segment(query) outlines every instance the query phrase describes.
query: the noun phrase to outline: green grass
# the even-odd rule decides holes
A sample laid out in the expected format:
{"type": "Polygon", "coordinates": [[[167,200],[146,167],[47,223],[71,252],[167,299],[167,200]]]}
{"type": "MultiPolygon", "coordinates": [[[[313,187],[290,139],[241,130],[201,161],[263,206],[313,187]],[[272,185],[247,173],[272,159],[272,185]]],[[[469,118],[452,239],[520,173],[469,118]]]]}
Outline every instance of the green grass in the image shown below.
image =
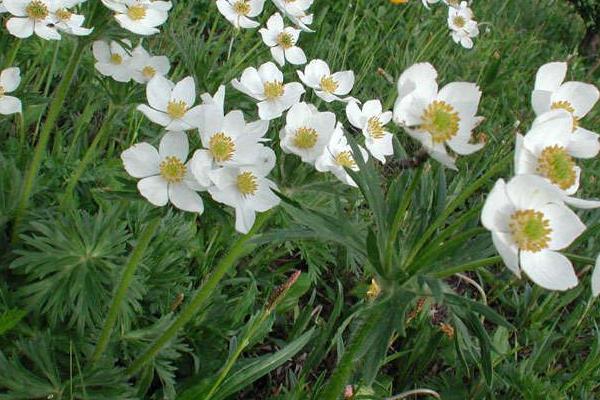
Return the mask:
{"type": "MultiPolygon", "coordinates": [[[[379,97],[387,107],[393,106],[397,89],[377,72],[379,67],[395,78],[414,62],[429,61],[439,70],[441,84],[459,80],[478,82],[484,92],[479,114],[487,118],[478,131],[487,135],[488,144],[480,153],[460,159],[458,174],[430,161],[414,171],[365,164],[356,179],[361,189],[352,189],[282,153],[275,143],[279,164],[272,174],[284,197],[283,204],[268,215],[257,234],[246,238],[235,233],[233,212],[204,196],[206,211],[199,217],[167,208],[154,209],[138,195],[134,181],[124,171],[119,156],[121,151],[142,140],[158,145],[162,132],[134,108],[146,100],[143,85],[117,83],[96,73],[90,45],[86,44],[65,101],[48,132],[48,143],[27,206],[18,211],[21,189],[70,58],[78,43],[71,37],[54,44],[37,39],[18,41],[7,34],[0,35],[0,66],[20,66],[23,79],[17,93],[24,105],[23,117],[0,117],[0,399],[106,399],[161,398],[220,399],[334,399],[346,384],[354,384],[358,398],[384,398],[417,388],[433,389],[445,399],[593,399],[600,390],[600,336],[595,322],[600,311],[589,290],[590,263],[599,252],[600,213],[580,212],[589,229],[569,250],[582,283],[568,293],[551,293],[515,277],[500,263],[489,235],[478,222],[483,199],[498,177],[510,177],[515,132],[526,132],[534,117],[529,100],[538,66],[553,60],[569,60],[569,79],[598,83],[598,75],[587,74],[594,62],[577,55],[585,25],[563,0],[474,1],[473,8],[483,30],[472,52],[455,45],[447,33],[445,7],[440,4],[429,12],[416,0],[399,7],[382,0],[316,1],[314,6],[316,33],[301,35],[300,43],[309,59],[322,58],[335,70],[352,69],[358,74],[353,96],[363,100],[379,97]],[[297,269],[303,274],[272,310],[268,299],[297,269]],[[373,276],[381,283],[382,295],[371,303],[366,294],[373,276]],[[454,327],[454,337],[443,334],[440,323],[454,327]],[[20,220],[14,242],[10,243],[16,216],[20,220]],[[126,291],[120,278],[127,267],[126,291]]],[[[234,31],[209,0],[178,1],[160,35],[143,40],[150,52],[170,56],[172,80],[194,75],[198,93],[214,92],[218,86],[271,59],[256,30],[234,31]]],[[[600,161],[585,161],[582,197],[600,196],[600,161]]],[[[226,108],[241,108],[251,121],[256,118],[256,107],[247,97],[228,86],[226,108]]],[[[396,127],[398,158],[416,153],[418,146],[396,127]]],[[[309,93],[307,99],[345,119],[342,104],[326,105],[309,93]]],[[[597,132],[600,115],[597,107],[582,124],[597,132]]],[[[124,38],[126,33],[113,23],[106,36],[124,38]]],[[[283,121],[272,122],[268,135],[275,140],[283,121]]],[[[287,80],[299,80],[289,64],[284,68],[287,80]]],[[[264,22],[275,9],[269,2],[260,20],[264,22]]],[[[94,6],[92,0],[83,6],[86,16],[94,6]]],[[[196,134],[189,134],[194,148],[200,144],[196,134]]]]}

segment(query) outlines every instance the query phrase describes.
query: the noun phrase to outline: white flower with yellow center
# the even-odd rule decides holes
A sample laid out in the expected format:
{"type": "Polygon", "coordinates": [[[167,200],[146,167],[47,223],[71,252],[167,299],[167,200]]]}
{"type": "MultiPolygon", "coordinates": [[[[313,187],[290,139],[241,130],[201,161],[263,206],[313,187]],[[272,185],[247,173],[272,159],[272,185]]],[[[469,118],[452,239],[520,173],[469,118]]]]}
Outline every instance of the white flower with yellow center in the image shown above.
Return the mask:
{"type": "Polygon", "coordinates": [[[82,26],[85,21],[85,16],[71,12],[68,8],[74,6],[73,2],[63,2],[62,7],[58,9],[54,12],[55,20],[56,18],[55,27],[60,31],[62,31],[72,35],[81,36],[86,36],[92,33],[93,29],[87,28],[82,26]]]}
{"type": "Polygon", "coordinates": [[[578,279],[569,260],[557,251],[567,248],[586,228],[574,212],[564,205],[561,193],[544,179],[534,175],[518,175],[506,184],[501,178],[496,184],[486,200],[481,217],[483,225],[491,231],[494,244],[507,267],[519,277],[523,270],[532,281],[544,288],[551,290],[568,290],[578,285],[578,279]]]}
{"type": "Polygon", "coordinates": [[[593,296],[597,297],[599,293],[600,295],[600,255],[599,255],[596,261],[595,267],[591,278],[592,292],[593,296]]]}
{"type": "Polygon", "coordinates": [[[600,97],[600,93],[595,85],[574,81],[564,82],[567,71],[567,62],[552,62],[541,66],[536,75],[535,89],[532,94],[532,104],[536,115],[541,115],[548,111],[555,109],[562,109],[571,113],[574,124],[573,138],[574,142],[573,146],[578,147],[579,158],[594,158],[600,151],[599,135],[580,126],[580,122],[592,109],[600,97]]]}
{"type": "Polygon", "coordinates": [[[259,153],[261,160],[258,164],[250,166],[234,167],[224,167],[213,170],[208,174],[214,185],[207,189],[214,200],[232,207],[235,209],[236,218],[235,227],[238,232],[246,234],[251,229],[255,222],[256,212],[265,212],[278,205],[281,199],[272,191],[277,189],[277,184],[266,178],[275,165],[275,154],[270,148],[262,146],[259,153]]]}
{"type": "Polygon", "coordinates": [[[313,14],[309,14],[308,10],[311,6],[314,0],[272,0],[273,4],[287,17],[296,25],[306,32],[313,32],[309,27],[313,21],[313,14]]]}
{"type": "Polygon", "coordinates": [[[263,28],[259,30],[265,44],[270,47],[271,54],[277,63],[282,66],[285,65],[286,59],[289,63],[297,65],[304,64],[307,62],[305,53],[297,44],[300,33],[300,30],[290,27],[285,27],[283,19],[279,13],[276,13],[267,20],[267,29],[263,28]]]}
{"type": "Polygon", "coordinates": [[[479,150],[485,145],[481,143],[471,144],[472,130],[481,123],[482,118],[476,116],[481,93],[476,84],[465,82],[454,82],[447,85],[438,91],[437,72],[430,63],[420,63],[412,66],[401,75],[398,84],[399,97],[396,101],[394,109],[394,121],[405,128],[409,135],[420,142],[430,156],[449,168],[456,169],[455,158],[448,153],[446,146],[459,155],[469,155],[479,150]]]}
{"type": "Polygon", "coordinates": [[[163,206],[170,202],[176,207],[182,210],[191,212],[202,213],[204,209],[203,201],[197,192],[207,189],[195,180],[189,168],[189,163],[186,163],[189,151],[189,146],[187,136],[184,132],[167,132],[161,140],[158,151],[151,145],[147,143],[139,143],[124,151],[121,156],[125,168],[129,175],[135,178],[141,178],[137,185],[139,191],[149,202],[156,206],[163,206]]]}
{"type": "MultiPolygon", "coordinates": [[[[96,60],[95,67],[102,75],[111,77],[119,82],[129,82],[131,79],[131,71],[130,64],[131,56],[120,44],[115,41],[110,42],[110,44],[104,41],[95,41],[93,44],[93,54],[96,60]]],[[[123,40],[123,43],[130,48],[131,44],[128,40],[123,40]]]]}
{"type": "MultiPolygon", "coordinates": [[[[315,163],[315,168],[321,172],[332,172],[339,180],[345,184],[355,187],[357,186],[355,182],[350,176],[345,168],[355,171],[359,170],[351,147],[348,143],[342,125],[338,123],[333,133],[327,146],[321,155],[317,159],[315,163]]],[[[368,153],[359,145],[362,158],[365,162],[368,158],[368,153]]]]}
{"type": "Polygon", "coordinates": [[[354,86],[355,78],[354,72],[350,70],[338,72],[332,74],[328,65],[325,61],[319,59],[310,61],[306,66],[304,72],[297,71],[298,76],[306,86],[312,88],[317,96],[329,103],[336,101],[344,101],[342,102],[357,101],[352,97],[339,97],[348,95],[354,86]]]}
{"type": "Polygon", "coordinates": [[[393,115],[391,111],[383,112],[383,108],[380,100],[370,100],[365,103],[361,109],[356,102],[349,102],[346,108],[346,114],[349,121],[354,127],[361,130],[365,139],[365,145],[371,154],[382,163],[386,163],[386,156],[393,155],[394,151],[392,141],[393,135],[384,128],[391,120],[393,115]]]}
{"type": "Polygon", "coordinates": [[[542,176],[564,193],[564,202],[573,206],[581,208],[595,208],[600,207],[600,201],[585,200],[569,197],[575,194],[579,188],[581,168],[576,165],[575,159],[579,158],[580,152],[578,145],[573,139],[573,120],[570,113],[564,110],[554,110],[543,114],[535,120],[531,129],[525,136],[517,135],[515,158],[515,174],[533,174],[542,176]]]}
{"type": "Polygon", "coordinates": [[[136,82],[144,84],[148,82],[157,75],[166,76],[170,69],[169,59],[165,56],[152,56],[139,44],[132,52],[131,64],[130,68],[131,68],[132,77],[136,82]]]}
{"type": "Polygon", "coordinates": [[[286,125],[280,132],[280,145],[283,151],[287,153],[291,153],[301,157],[302,161],[313,165],[319,156],[320,157],[329,143],[334,131],[336,127],[336,115],[330,112],[320,112],[313,106],[303,102],[294,105],[286,115],[286,125]]]}
{"type": "Polygon", "coordinates": [[[454,42],[459,43],[465,48],[470,49],[474,46],[472,38],[478,37],[479,33],[478,23],[473,18],[474,16],[466,1],[462,1],[457,7],[449,7],[448,21],[448,25],[451,31],[451,35],[454,42]]]}
{"type": "Polygon", "coordinates": [[[140,111],[153,122],[165,127],[169,131],[181,131],[190,130],[198,127],[202,123],[203,113],[203,106],[199,105],[194,107],[196,99],[195,83],[192,77],[187,77],[175,84],[166,78],[160,75],[155,75],[148,83],[146,87],[146,94],[149,105],[141,104],[136,109],[140,111]]]}
{"type": "Polygon", "coordinates": [[[121,27],[134,33],[141,35],[152,35],[159,32],[158,26],[162,25],[168,19],[168,13],[172,6],[171,1],[145,0],[102,0],[106,6],[115,12],[115,18],[121,27]]]}
{"type": "Polygon", "coordinates": [[[264,6],[265,0],[217,0],[216,3],[221,14],[231,23],[237,28],[245,28],[245,29],[258,27],[260,24],[253,19],[262,13],[264,6]]]}
{"type": "Polygon", "coordinates": [[[0,74],[0,114],[4,115],[8,115],[22,112],[22,105],[20,100],[16,97],[7,95],[17,89],[21,81],[20,74],[20,69],[16,67],[4,69],[0,74]]]}
{"type": "Polygon", "coordinates": [[[12,17],[7,21],[6,26],[8,30],[12,35],[22,39],[27,38],[35,34],[40,37],[47,40],[60,40],[61,37],[54,25],[57,21],[54,12],[59,8],[60,4],[55,0],[4,0],[3,4],[12,17]]]}
{"type": "Polygon", "coordinates": [[[258,70],[252,67],[246,68],[243,72],[239,80],[235,79],[231,82],[233,87],[253,98],[259,101],[258,106],[258,112],[260,119],[267,120],[271,120],[279,117],[287,110],[300,101],[300,98],[305,91],[302,85],[298,82],[284,83],[282,73],[273,62],[268,62],[260,66],[258,70]]]}

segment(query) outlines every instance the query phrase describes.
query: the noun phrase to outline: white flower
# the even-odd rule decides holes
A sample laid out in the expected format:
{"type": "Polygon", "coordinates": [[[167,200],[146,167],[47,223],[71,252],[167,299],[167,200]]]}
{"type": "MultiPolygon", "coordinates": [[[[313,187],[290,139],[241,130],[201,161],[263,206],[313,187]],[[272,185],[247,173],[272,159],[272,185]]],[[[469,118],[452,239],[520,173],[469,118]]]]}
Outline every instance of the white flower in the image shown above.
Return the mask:
{"type": "Polygon", "coordinates": [[[239,167],[224,167],[210,171],[210,178],[214,185],[207,189],[215,201],[228,205],[235,208],[236,218],[235,229],[241,233],[248,233],[254,224],[256,212],[264,212],[278,205],[281,200],[274,194],[273,189],[277,190],[277,185],[266,177],[275,165],[275,153],[264,145],[259,152],[264,161],[256,165],[239,167]]]}
{"type": "Polygon", "coordinates": [[[580,154],[578,144],[573,137],[573,120],[571,114],[564,110],[560,109],[547,112],[536,118],[531,129],[525,136],[517,135],[515,158],[515,174],[533,174],[542,176],[564,193],[564,202],[580,208],[595,208],[600,207],[600,202],[578,199],[569,197],[577,192],[580,182],[581,168],[576,165],[574,158],[578,158],[580,154]]]}
{"type": "MultiPolygon", "coordinates": [[[[119,82],[129,82],[131,78],[130,61],[131,57],[127,51],[118,43],[114,41],[109,44],[104,41],[95,41],[93,44],[93,54],[96,60],[95,67],[102,75],[111,77],[119,82]]],[[[127,46],[131,46],[131,43],[127,40],[122,40],[127,46]]]]}
{"type": "Polygon", "coordinates": [[[596,264],[592,275],[591,283],[592,287],[592,292],[593,296],[598,296],[599,293],[600,295],[600,254],[596,260],[596,264]]]}
{"type": "Polygon", "coordinates": [[[273,62],[268,62],[260,66],[258,70],[252,67],[246,68],[243,72],[240,80],[235,79],[231,82],[234,88],[250,96],[259,101],[258,106],[258,113],[260,118],[264,120],[271,120],[279,117],[288,109],[299,102],[302,95],[305,91],[301,83],[295,82],[284,84],[282,73],[273,62]]]}
{"type": "Polygon", "coordinates": [[[71,12],[67,7],[71,7],[71,5],[67,6],[66,2],[62,3],[63,8],[56,10],[54,14],[56,19],[55,26],[59,31],[63,31],[69,34],[80,36],[86,36],[92,33],[93,29],[86,28],[82,27],[85,20],[85,16],[77,14],[71,12]]]}
{"type": "Polygon", "coordinates": [[[392,111],[383,112],[382,103],[378,100],[371,100],[366,102],[361,110],[356,102],[349,102],[346,108],[347,117],[350,123],[355,127],[361,130],[365,138],[365,145],[371,154],[382,163],[386,162],[386,156],[392,155],[394,152],[392,141],[393,135],[385,129],[385,125],[392,120],[392,111]]]}
{"type": "Polygon", "coordinates": [[[449,168],[456,169],[455,160],[446,150],[446,145],[459,155],[469,155],[479,150],[485,145],[481,143],[475,144],[470,143],[473,129],[483,120],[476,114],[481,95],[477,84],[464,82],[454,82],[447,85],[438,91],[437,72],[430,63],[420,63],[412,66],[401,75],[398,84],[398,91],[399,95],[394,108],[394,119],[397,124],[404,126],[409,135],[421,143],[430,156],[449,168]]]}
{"type": "Polygon", "coordinates": [[[217,91],[214,95],[210,95],[209,93],[205,93],[200,96],[203,104],[206,105],[212,105],[216,106],[222,116],[224,113],[225,89],[225,85],[220,85],[217,91]]]}
{"type": "Polygon", "coordinates": [[[170,69],[169,59],[165,56],[152,56],[140,45],[133,50],[130,66],[132,77],[137,83],[148,83],[155,75],[166,76],[170,69]]]}
{"type": "Polygon", "coordinates": [[[221,14],[231,23],[237,28],[257,28],[260,24],[252,19],[261,14],[263,10],[265,0],[217,0],[216,3],[221,14]]]}
{"type": "Polygon", "coordinates": [[[146,87],[146,93],[149,106],[144,104],[139,105],[137,109],[143,113],[153,122],[165,127],[169,131],[191,130],[198,127],[202,123],[203,113],[201,105],[193,106],[196,99],[195,85],[194,80],[191,76],[187,77],[175,84],[161,75],[157,75],[149,81],[146,87]]]}
{"type": "Polygon", "coordinates": [[[7,115],[22,112],[22,105],[20,100],[15,97],[6,95],[6,93],[12,93],[19,85],[21,80],[20,75],[20,69],[16,67],[11,68],[7,68],[0,73],[0,114],[7,115]]]}
{"type": "Polygon", "coordinates": [[[134,33],[141,35],[151,35],[160,32],[156,27],[161,25],[168,19],[168,12],[172,6],[171,1],[143,0],[102,0],[106,6],[116,12],[115,18],[121,27],[134,33]]]}
{"type": "Polygon", "coordinates": [[[313,106],[303,102],[293,106],[287,114],[285,127],[280,132],[280,146],[284,152],[298,155],[306,163],[313,164],[319,156],[323,153],[331,138],[336,127],[336,119],[335,114],[328,112],[320,112],[313,106]]]}
{"type": "Polygon", "coordinates": [[[296,45],[300,34],[300,30],[289,27],[284,27],[283,19],[279,13],[276,13],[267,20],[267,28],[262,28],[258,31],[261,33],[264,43],[271,48],[271,53],[273,57],[279,65],[284,66],[286,59],[290,63],[295,65],[304,64],[307,62],[306,56],[303,50],[296,45]]]}
{"type": "Polygon", "coordinates": [[[519,175],[507,183],[500,179],[496,184],[486,200],[482,213],[482,224],[491,231],[494,244],[508,268],[519,277],[522,269],[537,285],[550,290],[566,290],[577,286],[578,279],[569,260],[557,251],[567,248],[586,228],[574,212],[563,204],[560,192],[540,176],[530,175],[519,175]]]}
{"type": "Polygon", "coordinates": [[[314,0],[272,0],[273,4],[296,25],[305,31],[312,32],[312,31],[308,26],[312,24],[313,20],[313,15],[307,12],[314,0]]]}
{"type": "Polygon", "coordinates": [[[57,22],[54,13],[58,8],[57,2],[53,0],[4,0],[3,5],[12,16],[7,22],[6,26],[9,32],[13,35],[21,39],[31,37],[34,33],[45,40],[60,40],[61,37],[54,25],[57,22]]]}
{"type": "Polygon", "coordinates": [[[354,72],[350,70],[338,72],[332,74],[329,67],[325,61],[317,59],[307,64],[304,71],[297,71],[298,75],[304,84],[314,90],[316,95],[328,103],[335,101],[341,101],[346,102],[356,100],[351,97],[341,98],[338,96],[347,96],[353,87],[355,79],[354,72]]]}
{"type": "Polygon", "coordinates": [[[158,206],[163,206],[170,202],[176,207],[182,210],[191,212],[202,213],[204,209],[203,202],[197,191],[206,190],[195,179],[189,169],[189,163],[186,164],[189,150],[187,135],[183,132],[167,132],[161,140],[159,150],[147,143],[139,143],[124,151],[121,156],[125,168],[129,175],[136,178],[141,178],[137,185],[140,192],[151,204],[158,206]]]}
{"type": "Polygon", "coordinates": [[[2,0],[0,0],[0,13],[6,13],[7,11],[6,7],[4,5],[2,0]]]}
{"type": "Polygon", "coordinates": [[[580,126],[580,120],[588,114],[600,97],[600,93],[595,85],[574,81],[564,82],[567,70],[567,64],[563,62],[552,62],[541,66],[536,75],[535,89],[532,94],[532,104],[536,115],[540,115],[552,109],[564,109],[571,113],[574,121],[574,127],[573,138],[580,154],[579,158],[594,158],[600,151],[599,135],[580,126]]]}
{"type": "MultiPolygon", "coordinates": [[[[321,172],[331,172],[342,182],[353,187],[357,186],[355,182],[350,176],[344,168],[350,169],[357,172],[359,169],[354,157],[354,154],[351,147],[348,143],[341,124],[338,123],[333,133],[327,146],[323,152],[318,158],[315,163],[315,168],[321,172]]],[[[365,162],[368,158],[368,154],[363,148],[359,146],[362,158],[365,162]]]]}
{"type": "Polygon", "coordinates": [[[439,2],[441,0],[422,0],[423,5],[428,9],[430,4],[435,4],[439,2]]]}
{"type": "Polygon", "coordinates": [[[454,41],[461,44],[464,48],[471,49],[473,46],[472,38],[477,37],[479,33],[478,23],[473,20],[473,12],[468,6],[466,1],[462,1],[458,7],[449,7],[448,21],[448,25],[451,30],[451,35],[454,41]]]}

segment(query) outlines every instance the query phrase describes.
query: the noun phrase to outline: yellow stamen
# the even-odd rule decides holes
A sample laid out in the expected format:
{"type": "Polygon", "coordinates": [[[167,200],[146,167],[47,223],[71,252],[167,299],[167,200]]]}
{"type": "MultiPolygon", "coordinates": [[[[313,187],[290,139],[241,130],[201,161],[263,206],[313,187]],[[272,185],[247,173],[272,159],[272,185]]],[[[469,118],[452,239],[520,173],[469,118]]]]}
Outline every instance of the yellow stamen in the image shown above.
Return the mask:
{"type": "Polygon", "coordinates": [[[40,0],[33,0],[26,6],[25,11],[26,15],[30,18],[36,20],[42,20],[46,18],[49,14],[49,10],[45,3],[40,0]]]}
{"type": "Polygon", "coordinates": [[[118,54],[114,53],[110,55],[112,56],[111,57],[110,60],[112,64],[118,65],[122,64],[123,60],[122,56],[118,54]]]}
{"type": "Polygon", "coordinates": [[[368,123],[367,130],[370,136],[374,139],[379,139],[383,138],[385,134],[384,127],[379,118],[377,117],[371,117],[368,121],[368,123]]]}
{"type": "Polygon", "coordinates": [[[151,66],[145,66],[142,70],[142,74],[148,79],[150,79],[154,77],[156,73],[156,69],[151,66]]]}
{"type": "Polygon", "coordinates": [[[183,117],[187,111],[187,105],[184,101],[180,100],[181,101],[169,101],[168,105],[167,106],[167,113],[171,118],[175,119],[179,119],[183,117]]]}
{"type": "Polygon", "coordinates": [[[434,100],[427,108],[421,117],[423,122],[420,128],[432,134],[433,143],[442,143],[451,139],[458,133],[460,119],[458,114],[451,105],[443,101],[434,100]]]}
{"type": "Polygon", "coordinates": [[[538,252],[549,247],[550,240],[550,235],[552,231],[549,220],[545,218],[545,215],[541,212],[530,209],[526,210],[518,210],[510,217],[509,228],[513,239],[521,251],[538,252]]]}
{"type": "Polygon", "coordinates": [[[223,162],[231,160],[235,152],[235,144],[232,139],[228,136],[227,136],[222,132],[214,134],[210,139],[209,144],[209,150],[213,158],[217,162],[223,162]]]}
{"type": "Polygon", "coordinates": [[[136,21],[143,19],[146,15],[146,9],[144,6],[140,5],[133,5],[128,8],[127,13],[128,16],[131,20],[136,21]]]}
{"type": "Polygon", "coordinates": [[[458,28],[463,28],[465,27],[466,23],[465,19],[461,16],[455,16],[453,20],[454,25],[458,28]]]}
{"type": "Polygon", "coordinates": [[[182,181],[185,175],[186,171],[186,167],[180,159],[174,156],[167,156],[160,164],[160,174],[167,182],[172,183],[178,183],[182,181]]]}
{"type": "Polygon", "coordinates": [[[347,168],[354,168],[356,165],[355,160],[354,160],[351,152],[349,151],[345,151],[338,153],[339,154],[335,157],[335,161],[337,165],[347,168]]]}
{"type": "Polygon", "coordinates": [[[4,87],[0,85],[0,98],[3,97],[6,92],[5,91],[4,87]]]}
{"type": "Polygon", "coordinates": [[[249,14],[251,10],[251,7],[247,0],[240,0],[233,4],[233,9],[235,13],[245,16],[249,14]]]}
{"type": "Polygon", "coordinates": [[[572,116],[573,121],[573,125],[572,132],[576,131],[579,126],[580,119],[574,115],[575,110],[571,103],[567,101],[558,101],[552,103],[551,108],[552,109],[554,110],[561,109],[568,111],[572,116]]]}
{"type": "Polygon", "coordinates": [[[71,19],[72,15],[72,14],[69,10],[65,9],[60,9],[55,12],[56,17],[61,21],[68,21],[71,19]]]}
{"type": "Polygon", "coordinates": [[[551,181],[552,183],[565,190],[571,187],[576,183],[577,175],[573,158],[568,154],[567,150],[563,147],[556,145],[554,146],[546,147],[541,153],[538,159],[537,172],[551,181]]]}
{"type": "Polygon", "coordinates": [[[267,100],[273,100],[283,96],[284,92],[284,89],[283,82],[277,81],[272,81],[264,83],[264,94],[267,100]]]}
{"type": "Polygon", "coordinates": [[[331,76],[325,76],[321,78],[320,83],[321,90],[328,93],[333,93],[338,89],[339,85],[337,81],[331,76]]]}
{"type": "Polygon", "coordinates": [[[237,177],[237,187],[240,193],[245,196],[251,195],[255,194],[258,188],[257,178],[251,172],[248,171],[240,173],[237,177]]]}
{"type": "Polygon", "coordinates": [[[294,39],[290,34],[285,32],[281,32],[277,37],[276,40],[277,44],[279,44],[282,48],[287,50],[288,49],[294,46],[294,39]]]}
{"type": "Polygon", "coordinates": [[[312,128],[306,127],[302,127],[297,130],[294,137],[293,142],[294,146],[300,149],[309,149],[313,148],[316,144],[318,140],[318,134],[316,130],[312,128]]]}

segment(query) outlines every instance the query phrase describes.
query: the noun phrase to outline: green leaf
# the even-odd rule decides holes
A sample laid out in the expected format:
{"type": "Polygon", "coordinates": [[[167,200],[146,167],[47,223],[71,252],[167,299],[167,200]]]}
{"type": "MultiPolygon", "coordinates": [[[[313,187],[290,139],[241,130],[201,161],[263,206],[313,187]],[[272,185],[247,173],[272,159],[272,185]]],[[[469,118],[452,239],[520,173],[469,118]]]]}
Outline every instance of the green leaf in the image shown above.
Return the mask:
{"type": "Polygon", "coordinates": [[[14,328],[21,320],[27,313],[27,311],[19,309],[11,309],[4,312],[0,317],[0,335],[2,335],[14,328]]]}

